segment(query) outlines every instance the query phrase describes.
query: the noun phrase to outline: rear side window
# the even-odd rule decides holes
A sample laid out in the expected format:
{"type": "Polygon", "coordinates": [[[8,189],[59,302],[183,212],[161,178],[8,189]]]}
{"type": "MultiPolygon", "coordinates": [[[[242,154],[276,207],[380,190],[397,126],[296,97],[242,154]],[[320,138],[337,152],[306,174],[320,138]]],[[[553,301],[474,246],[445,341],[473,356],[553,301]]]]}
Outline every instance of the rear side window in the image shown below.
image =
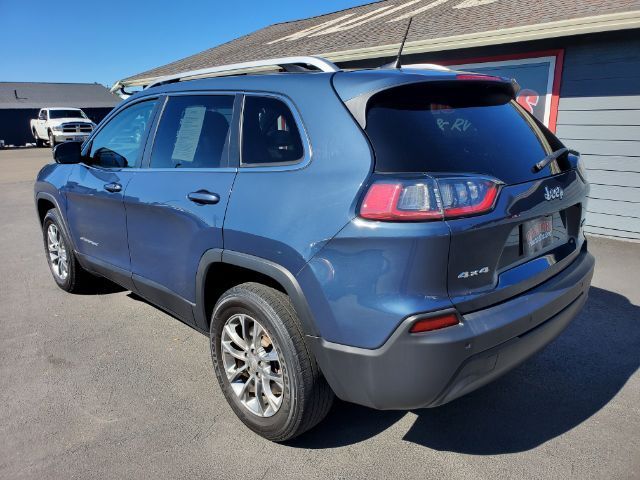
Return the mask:
{"type": "Polygon", "coordinates": [[[233,112],[234,95],[201,95],[199,96],[178,96],[169,98],[163,112],[155,137],[150,164],[150,168],[218,168],[227,166],[229,129],[233,112]]]}
{"type": "Polygon", "coordinates": [[[547,130],[543,133],[502,87],[491,87],[459,81],[454,84],[438,84],[402,87],[384,92],[371,99],[367,114],[366,132],[372,142],[376,159],[375,171],[388,172],[478,173],[489,175],[510,184],[523,182],[557,173],[561,170],[557,162],[553,162],[539,173],[533,173],[532,166],[548,154],[545,148],[557,147],[559,141],[547,130]],[[552,146],[544,134],[551,135],[555,141],[552,146]]]}
{"type": "Polygon", "coordinates": [[[242,165],[272,165],[285,164],[299,161],[303,156],[304,152],[300,135],[292,113],[288,107],[283,101],[269,97],[247,96],[244,103],[242,131],[242,165]]]}

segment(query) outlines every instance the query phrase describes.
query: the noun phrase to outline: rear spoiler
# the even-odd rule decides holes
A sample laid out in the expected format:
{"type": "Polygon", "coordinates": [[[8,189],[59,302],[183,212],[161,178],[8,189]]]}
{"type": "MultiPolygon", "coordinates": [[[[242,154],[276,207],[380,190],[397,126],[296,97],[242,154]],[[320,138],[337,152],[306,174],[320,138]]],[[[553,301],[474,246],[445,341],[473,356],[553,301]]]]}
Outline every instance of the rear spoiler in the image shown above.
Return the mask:
{"type": "Polygon", "coordinates": [[[383,92],[414,85],[431,83],[440,85],[447,83],[463,81],[490,86],[499,86],[506,94],[515,99],[520,87],[514,79],[503,77],[448,70],[444,71],[422,71],[410,69],[400,71],[386,70],[353,72],[338,72],[333,76],[332,81],[335,89],[347,108],[362,128],[366,128],[366,121],[367,107],[372,98],[383,92]]]}

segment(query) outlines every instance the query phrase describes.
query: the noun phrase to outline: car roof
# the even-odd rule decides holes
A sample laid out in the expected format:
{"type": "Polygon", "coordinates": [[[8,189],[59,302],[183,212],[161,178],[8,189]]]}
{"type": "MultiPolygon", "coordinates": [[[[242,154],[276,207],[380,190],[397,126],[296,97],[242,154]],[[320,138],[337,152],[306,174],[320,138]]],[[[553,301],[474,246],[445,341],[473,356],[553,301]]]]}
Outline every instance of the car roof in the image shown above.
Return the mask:
{"type": "MultiPolygon", "coordinates": [[[[350,70],[340,70],[336,72],[277,73],[221,76],[168,83],[148,88],[131,96],[123,105],[146,96],[169,93],[218,91],[274,93],[286,96],[294,100],[306,97],[317,88],[329,88],[334,90],[360,125],[364,128],[366,120],[366,110],[369,99],[379,92],[399,86],[429,82],[458,80],[460,72],[436,65],[430,66],[403,68],[387,68],[350,70]]],[[[475,80],[469,77],[478,76],[477,81],[493,83],[497,80],[515,96],[517,86],[512,83],[510,79],[464,72],[465,80],[475,80]]]]}
{"type": "Polygon", "coordinates": [[[311,85],[328,84],[335,78],[336,85],[340,83],[340,95],[345,100],[374,89],[415,82],[456,77],[454,72],[447,69],[412,69],[376,69],[328,72],[289,73],[285,72],[279,73],[220,76],[168,83],[148,88],[134,94],[131,98],[139,98],[146,95],[187,91],[227,90],[232,91],[263,91],[286,94],[294,84],[307,83],[311,85]]]}

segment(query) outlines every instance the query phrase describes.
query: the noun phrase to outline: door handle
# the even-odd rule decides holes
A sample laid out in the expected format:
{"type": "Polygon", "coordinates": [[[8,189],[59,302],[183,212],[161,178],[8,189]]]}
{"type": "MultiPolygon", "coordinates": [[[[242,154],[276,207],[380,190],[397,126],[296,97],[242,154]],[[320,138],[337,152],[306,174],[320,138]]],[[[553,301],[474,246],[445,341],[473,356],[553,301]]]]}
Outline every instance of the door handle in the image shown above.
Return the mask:
{"type": "Polygon", "coordinates": [[[112,182],[114,183],[109,183],[104,185],[104,189],[110,192],[115,193],[119,192],[122,190],[122,186],[118,183],[112,182]]]}
{"type": "Polygon", "coordinates": [[[220,201],[220,197],[215,193],[210,192],[206,190],[199,190],[189,193],[187,196],[188,199],[195,203],[200,204],[216,204],[220,201]]]}

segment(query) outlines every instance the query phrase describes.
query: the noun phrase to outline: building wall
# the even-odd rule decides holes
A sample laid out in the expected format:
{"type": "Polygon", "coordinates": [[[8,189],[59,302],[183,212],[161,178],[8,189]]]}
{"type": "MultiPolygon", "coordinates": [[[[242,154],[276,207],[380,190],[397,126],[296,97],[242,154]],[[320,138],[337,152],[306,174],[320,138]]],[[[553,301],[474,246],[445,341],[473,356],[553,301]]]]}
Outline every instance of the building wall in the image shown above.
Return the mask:
{"type": "MultiPolygon", "coordinates": [[[[23,146],[28,143],[33,143],[34,139],[30,130],[30,120],[37,117],[40,109],[0,109],[0,140],[4,140],[5,145],[23,146]]],[[[81,108],[93,122],[98,123],[113,109],[110,108],[81,108]]]]}
{"type": "Polygon", "coordinates": [[[10,145],[21,146],[34,141],[29,128],[31,118],[36,118],[39,110],[25,109],[0,109],[0,140],[4,140],[5,145],[10,145]]]}
{"type": "Polygon", "coordinates": [[[622,39],[607,39],[595,42],[579,42],[566,47],[558,113],[557,135],[570,147],[580,151],[585,162],[591,187],[585,231],[592,233],[624,238],[640,239],[640,39],[637,35],[622,39]]]}

